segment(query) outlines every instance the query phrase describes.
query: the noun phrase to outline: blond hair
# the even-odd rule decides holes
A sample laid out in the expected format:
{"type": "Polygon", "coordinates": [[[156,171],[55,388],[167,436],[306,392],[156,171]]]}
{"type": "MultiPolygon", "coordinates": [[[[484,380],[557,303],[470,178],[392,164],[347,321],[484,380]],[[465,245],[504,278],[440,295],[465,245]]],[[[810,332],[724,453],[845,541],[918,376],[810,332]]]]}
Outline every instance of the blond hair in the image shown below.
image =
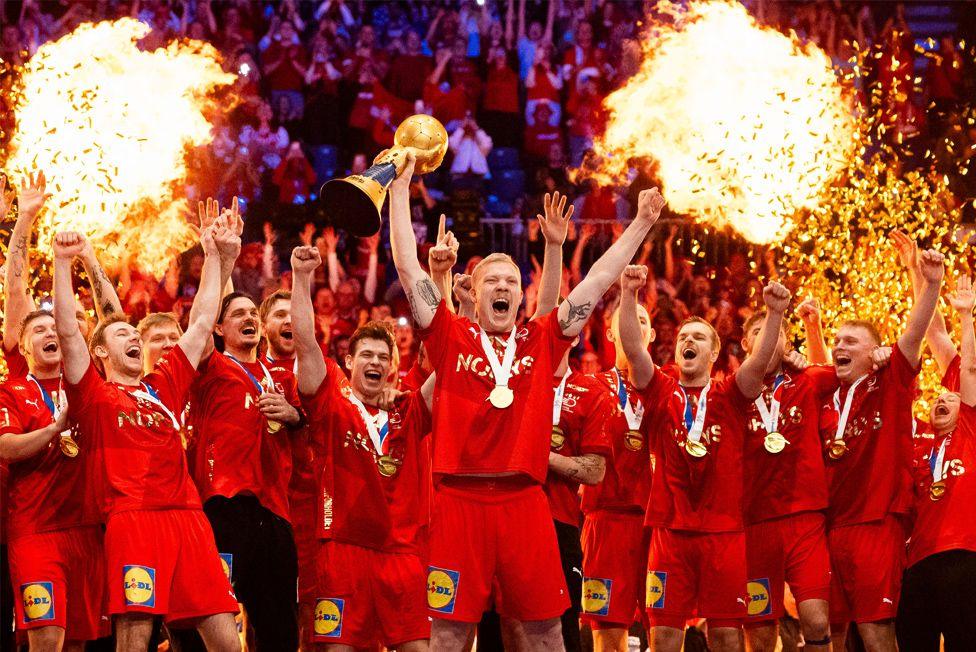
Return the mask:
{"type": "Polygon", "coordinates": [[[484,268],[493,263],[502,262],[510,264],[516,271],[521,282],[521,270],[509,254],[499,253],[492,253],[477,263],[471,273],[472,283],[476,284],[480,275],[484,273],[484,268]]]}

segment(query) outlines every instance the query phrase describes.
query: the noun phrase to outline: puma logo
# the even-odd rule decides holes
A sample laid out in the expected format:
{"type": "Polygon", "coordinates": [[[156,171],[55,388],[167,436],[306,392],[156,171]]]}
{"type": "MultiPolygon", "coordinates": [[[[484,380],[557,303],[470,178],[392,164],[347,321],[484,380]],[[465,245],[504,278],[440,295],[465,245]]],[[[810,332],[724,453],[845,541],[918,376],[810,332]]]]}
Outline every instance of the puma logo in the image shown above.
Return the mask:
{"type": "Polygon", "coordinates": [[[35,409],[39,409],[39,405],[38,401],[34,400],[25,399],[25,402],[30,405],[32,405],[35,409]]]}

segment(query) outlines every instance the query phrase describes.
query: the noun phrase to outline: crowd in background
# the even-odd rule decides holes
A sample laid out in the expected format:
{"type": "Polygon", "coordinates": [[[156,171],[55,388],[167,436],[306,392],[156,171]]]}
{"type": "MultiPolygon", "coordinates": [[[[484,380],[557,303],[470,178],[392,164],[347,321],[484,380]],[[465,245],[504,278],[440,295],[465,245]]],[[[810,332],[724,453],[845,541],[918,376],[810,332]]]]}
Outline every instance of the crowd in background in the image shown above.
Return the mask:
{"type": "MultiPolygon", "coordinates": [[[[577,209],[564,257],[566,287],[574,283],[635,210],[638,191],[656,184],[653,161],[636,161],[629,187],[605,188],[588,181],[574,185],[566,171],[580,163],[608,117],[601,100],[637,70],[642,56],[638,40],[644,15],[656,13],[652,2],[606,0],[368,1],[332,0],[263,2],[248,0],[1,1],[0,57],[6,67],[0,88],[9,89],[18,66],[43,44],[70,31],[82,22],[132,16],[155,27],[144,45],[152,48],[172,38],[199,38],[219,48],[226,68],[237,73],[234,110],[216,117],[212,145],[192,157],[190,198],[239,196],[246,202],[250,229],[235,275],[235,286],[259,299],[289,282],[285,252],[300,241],[318,246],[328,263],[319,273],[314,298],[322,346],[341,359],[350,333],[367,318],[389,318],[398,321],[398,341],[408,369],[416,348],[405,299],[390,265],[386,235],[359,240],[333,231],[319,219],[314,200],[322,181],[364,170],[379,151],[391,145],[395,128],[404,117],[417,112],[433,113],[448,129],[451,151],[439,171],[413,181],[412,205],[418,237],[432,244],[441,212],[448,215],[462,243],[459,272],[472,267],[478,256],[514,241],[522,246],[529,315],[544,246],[534,219],[545,191],[568,193],[577,209]]],[[[959,109],[973,93],[973,76],[959,34],[945,34],[918,53],[902,4],[883,2],[781,2],[754,0],[746,3],[760,21],[819,44],[840,68],[851,67],[852,43],[879,48],[871,75],[888,99],[887,114],[895,131],[937,144],[953,129],[966,157],[976,153],[976,128],[960,120],[959,109]]],[[[673,348],[674,326],[690,313],[708,317],[727,344],[719,367],[735,367],[742,320],[759,300],[759,276],[776,274],[773,256],[730,239],[703,260],[691,251],[682,217],[667,214],[641,255],[652,271],[645,298],[657,328],[656,359],[662,362],[673,348]]],[[[192,250],[174,262],[162,280],[125,268],[120,279],[123,307],[134,320],[151,311],[186,312],[199,280],[203,254],[192,250]]],[[[574,358],[585,372],[610,366],[613,352],[599,318],[593,320],[574,358]]],[[[13,114],[0,98],[3,139],[10,138],[13,114]]],[[[976,175],[958,180],[957,194],[974,197],[976,175]]],[[[604,312],[609,315],[615,297],[609,296],[604,312]]]]}

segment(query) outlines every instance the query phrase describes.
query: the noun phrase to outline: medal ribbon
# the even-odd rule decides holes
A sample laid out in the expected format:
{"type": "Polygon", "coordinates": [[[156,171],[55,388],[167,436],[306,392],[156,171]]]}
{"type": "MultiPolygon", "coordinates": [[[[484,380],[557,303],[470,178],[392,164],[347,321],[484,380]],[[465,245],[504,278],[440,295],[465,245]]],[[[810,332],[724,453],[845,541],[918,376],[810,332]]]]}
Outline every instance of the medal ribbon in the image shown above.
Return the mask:
{"type": "Polygon", "coordinates": [[[944,438],[937,452],[934,446],[930,452],[929,461],[930,469],[932,477],[934,483],[942,481],[945,477],[945,469],[944,460],[947,448],[951,438],[951,434],[944,438]]]}
{"type": "MultiPolygon", "coordinates": [[[[266,391],[264,387],[250,371],[239,361],[233,356],[229,354],[224,355],[240,367],[258,390],[259,394],[262,394],[266,391]]],[[[275,387],[269,370],[262,362],[258,361],[263,371],[265,378],[265,380],[270,388],[275,387]]]]}
{"type": "Polygon", "coordinates": [[[833,402],[835,410],[839,412],[839,418],[837,427],[833,441],[843,441],[846,428],[856,388],[861,382],[867,378],[867,375],[863,375],[852,384],[848,391],[842,412],[840,405],[840,388],[834,391],[833,402]]]}
{"type": "Polygon", "coordinates": [[[694,409],[684,388],[679,384],[684,400],[684,422],[688,435],[688,440],[695,442],[699,442],[702,436],[704,423],[707,410],[707,395],[711,385],[711,380],[702,389],[697,406],[697,410],[694,409]]]}
{"type": "MultiPolygon", "coordinates": [[[[277,361],[268,353],[266,353],[265,358],[269,365],[274,365],[277,361]]],[[[297,354],[293,361],[293,374],[297,375],[297,354]]]]}
{"type": "Polygon", "coordinates": [[[388,454],[385,446],[389,432],[389,426],[388,413],[384,410],[380,410],[375,416],[369,413],[366,407],[354,393],[350,390],[348,399],[353,405],[357,407],[366,426],[369,437],[372,442],[377,453],[381,455],[388,454]],[[378,427],[377,420],[380,424],[378,427]]]}
{"type": "Polygon", "coordinates": [[[555,426],[559,423],[561,416],[561,411],[565,389],[568,378],[572,371],[568,369],[555,391],[552,418],[552,425],[555,426]]]}
{"type": "Polygon", "coordinates": [[[133,395],[144,399],[152,403],[161,409],[170,419],[176,431],[180,433],[181,426],[179,421],[174,414],[160,399],[157,391],[145,382],[139,383],[143,389],[132,392],[133,395]]]}
{"type": "Polygon", "coordinates": [[[631,404],[626,386],[622,377],[618,370],[614,367],[613,372],[616,379],[618,404],[624,415],[630,430],[638,430],[641,425],[644,411],[641,401],[637,400],[636,408],[631,404]]]}
{"type": "MultiPolygon", "coordinates": [[[[43,401],[51,413],[55,422],[60,415],[62,410],[62,406],[55,403],[52,396],[45,389],[33,374],[28,374],[27,378],[37,387],[41,394],[43,401]]],[[[59,400],[63,400],[63,392],[61,383],[61,379],[59,376],[59,388],[58,390],[59,400]]]]}
{"type": "Polygon", "coordinates": [[[766,432],[770,434],[778,431],[778,422],[780,411],[780,402],[777,391],[785,379],[784,374],[780,373],[775,377],[769,406],[766,405],[765,401],[761,395],[755,399],[755,404],[758,410],[766,432]]]}
{"type": "Polygon", "coordinates": [[[507,387],[515,357],[516,349],[516,344],[515,339],[516,329],[514,326],[505,344],[505,351],[503,360],[499,361],[497,354],[491,341],[486,332],[482,329],[480,333],[480,340],[488,362],[491,367],[495,380],[496,386],[507,387]]]}

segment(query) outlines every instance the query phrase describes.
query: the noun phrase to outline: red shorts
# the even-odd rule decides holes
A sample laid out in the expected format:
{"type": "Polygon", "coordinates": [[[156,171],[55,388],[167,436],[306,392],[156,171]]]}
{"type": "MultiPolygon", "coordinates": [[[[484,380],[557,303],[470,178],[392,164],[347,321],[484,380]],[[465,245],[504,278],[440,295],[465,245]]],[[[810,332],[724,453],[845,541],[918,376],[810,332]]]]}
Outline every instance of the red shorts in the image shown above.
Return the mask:
{"type": "Polygon", "coordinates": [[[873,622],[891,619],[896,616],[903,572],[906,566],[906,530],[898,516],[890,515],[882,521],[833,528],[827,531],[828,546],[831,560],[832,578],[830,605],[830,619],[832,624],[839,625],[854,622],[873,622]]]}
{"type": "Polygon", "coordinates": [[[202,510],[171,509],[154,511],[129,511],[110,516],[106,525],[105,544],[109,599],[109,614],[136,612],[164,615],[167,622],[195,619],[220,613],[237,613],[238,605],[217,551],[211,527],[202,510]]]}
{"type": "Polygon", "coordinates": [[[741,532],[709,533],[693,533],[654,527],[651,539],[646,580],[646,605],[650,626],[662,626],[684,629],[685,622],[693,617],[708,618],[711,627],[738,627],[746,616],[746,570],[745,535],[741,532]]]}
{"type": "Polygon", "coordinates": [[[521,621],[540,621],[560,616],[570,606],[553,522],[546,497],[540,485],[526,483],[519,478],[491,479],[455,478],[442,480],[435,494],[431,528],[430,559],[427,581],[427,600],[430,615],[436,618],[477,624],[493,602],[499,614],[521,621]]]}
{"type": "Polygon", "coordinates": [[[430,623],[426,608],[425,569],[419,557],[415,554],[382,552],[344,543],[331,541],[321,544],[316,560],[318,582],[312,626],[313,642],[374,649],[379,646],[393,648],[410,641],[428,639],[430,635],[430,623]]]}
{"type": "Polygon", "coordinates": [[[642,611],[648,542],[645,536],[643,524],[644,513],[596,511],[586,515],[581,536],[583,555],[583,574],[582,619],[605,627],[616,626],[627,628],[639,617],[642,611]]]}
{"type": "Polygon", "coordinates": [[[84,641],[93,640],[110,633],[110,621],[103,617],[105,602],[105,576],[103,538],[100,526],[95,525],[22,536],[10,541],[8,545],[11,580],[15,593],[22,599],[14,599],[17,630],[27,630],[49,626],[65,628],[65,641],[84,641]]]}
{"type": "Polygon", "coordinates": [[[749,618],[746,624],[777,620],[784,616],[784,584],[788,582],[797,603],[812,599],[826,600],[830,599],[830,561],[827,549],[825,529],[825,517],[820,512],[804,512],[757,523],[746,527],[746,546],[748,581],[747,609],[749,618]]]}

